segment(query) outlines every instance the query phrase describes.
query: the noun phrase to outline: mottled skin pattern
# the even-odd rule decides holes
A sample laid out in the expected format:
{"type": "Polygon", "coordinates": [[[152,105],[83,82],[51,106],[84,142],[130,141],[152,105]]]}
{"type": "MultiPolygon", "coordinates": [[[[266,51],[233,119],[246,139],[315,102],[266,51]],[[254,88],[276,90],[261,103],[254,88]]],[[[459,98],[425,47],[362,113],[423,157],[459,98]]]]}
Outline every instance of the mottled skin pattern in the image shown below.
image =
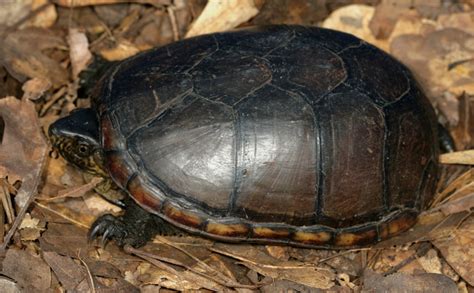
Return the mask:
{"type": "MultiPolygon", "coordinates": [[[[142,208],[184,231],[223,241],[290,244],[295,246],[325,248],[347,248],[368,245],[398,234],[413,225],[419,212],[428,205],[433,195],[437,176],[437,126],[434,111],[408,69],[387,54],[348,34],[322,29],[297,26],[271,26],[203,36],[178,42],[137,55],[115,66],[95,90],[95,107],[99,123],[104,167],[118,186],[127,191],[142,208]]],[[[107,216],[96,221],[92,234],[123,240],[125,230],[136,229],[131,220],[107,216]]],[[[145,236],[141,236],[135,245],[141,245],[145,236]]]]}

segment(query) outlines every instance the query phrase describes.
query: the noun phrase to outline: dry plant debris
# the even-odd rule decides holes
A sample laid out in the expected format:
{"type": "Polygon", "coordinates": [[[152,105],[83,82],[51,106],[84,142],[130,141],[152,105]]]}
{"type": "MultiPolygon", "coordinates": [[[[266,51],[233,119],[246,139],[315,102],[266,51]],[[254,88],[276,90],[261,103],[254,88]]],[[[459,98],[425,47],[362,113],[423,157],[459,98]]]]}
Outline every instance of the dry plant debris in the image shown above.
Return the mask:
{"type": "Polygon", "coordinates": [[[266,0],[224,1],[206,0],[25,0],[4,2],[0,11],[0,34],[2,38],[0,49],[0,190],[4,237],[0,284],[0,292],[41,291],[138,292],[210,291],[247,292],[310,292],[326,289],[339,292],[365,291],[376,292],[396,292],[417,291],[470,292],[474,290],[474,218],[471,214],[474,203],[473,149],[474,145],[474,3],[470,1],[428,1],[356,0],[352,1],[266,0]],[[110,61],[121,60],[144,50],[187,37],[246,26],[286,23],[321,26],[349,32],[389,52],[408,66],[417,75],[439,113],[440,121],[449,128],[459,152],[440,156],[441,162],[452,164],[444,168],[437,195],[430,209],[421,215],[417,224],[407,233],[365,249],[342,251],[304,249],[280,246],[224,244],[190,236],[174,237],[158,237],[141,249],[120,249],[110,242],[105,248],[87,242],[87,229],[98,214],[107,212],[118,213],[120,209],[108,203],[93,191],[100,179],[89,178],[85,183],[82,174],[50,151],[43,137],[49,124],[77,107],[90,106],[90,99],[78,88],[83,75],[94,74],[98,56],[110,61]]]}

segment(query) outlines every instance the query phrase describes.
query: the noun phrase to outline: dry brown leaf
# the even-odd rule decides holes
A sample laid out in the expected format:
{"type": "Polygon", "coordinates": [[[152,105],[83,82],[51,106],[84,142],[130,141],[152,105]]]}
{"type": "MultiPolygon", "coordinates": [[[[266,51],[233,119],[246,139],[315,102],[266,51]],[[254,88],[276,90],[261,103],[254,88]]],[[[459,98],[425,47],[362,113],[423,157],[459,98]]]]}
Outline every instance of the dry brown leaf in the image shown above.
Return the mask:
{"type": "MultiPolygon", "coordinates": [[[[23,19],[29,15],[34,11],[39,8],[48,3],[48,0],[25,0],[21,1],[1,1],[0,18],[0,25],[10,26],[18,23],[19,20],[23,19]]],[[[28,19],[21,27],[31,26],[42,27],[49,27],[53,25],[57,18],[57,14],[54,5],[49,5],[44,8],[38,13],[28,19]]]]}
{"type": "Polygon", "coordinates": [[[32,11],[35,15],[28,19],[24,24],[20,26],[20,28],[29,27],[36,27],[49,28],[55,24],[58,17],[56,6],[52,4],[47,0],[33,0],[32,11]],[[35,12],[41,10],[37,13],[35,12]]]}
{"type": "Polygon", "coordinates": [[[473,35],[474,35],[474,11],[467,11],[469,12],[453,13],[443,14],[438,17],[438,22],[442,27],[447,28],[454,28],[458,29],[463,30],[473,35]]]}
{"type": "Polygon", "coordinates": [[[457,114],[458,120],[450,124],[456,127],[450,131],[456,144],[457,149],[460,150],[474,148],[474,95],[470,96],[466,94],[464,94],[459,97],[458,108],[453,109],[451,113],[457,114]]]}
{"type": "MultiPolygon", "coordinates": [[[[418,35],[400,35],[394,38],[390,47],[390,52],[396,57],[413,70],[423,84],[429,97],[442,97],[445,92],[452,92],[455,96],[460,95],[464,92],[468,94],[474,94],[474,62],[468,61],[474,57],[474,47],[471,45],[474,41],[474,36],[460,30],[452,28],[448,28],[427,33],[426,36],[418,35]]],[[[448,118],[450,113],[444,113],[448,118]]]]}
{"type": "Polygon", "coordinates": [[[406,12],[410,7],[411,3],[402,1],[386,0],[382,0],[376,7],[372,18],[370,21],[369,26],[371,30],[373,35],[378,39],[388,39],[391,35],[397,22],[402,14],[406,12]]]}
{"type": "Polygon", "coordinates": [[[86,273],[84,268],[80,265],[76,263],[73,259],[67,256],[62,256],[54,252],[44,252],[43,255],[44,260],[46,261],[53,271],[65,290],[75,290],[76,286],[86,277],[86,273]]]}
{"type": "Polygon", "coordinates": [[[92,55],[89,49],[89,43],[86,34],[78,29],[70,28],[67,40],[70,50],[70,57],[72,69],[72,73],[73,79],[76,79],[81,71],[83,71],[92,60],[92,55]]]}
{"type": "Polygon", "coordinates": [[[456,284],[449,278],[443,275],[427,273],[410,275],[409,274],[397,273],[384,277],[369,270],[365,270],[363,278],[363,291],[366,290],[370,292],[433,292],[435,287],[437,292],[452,293],[456,293],[458,292],[456,284]]]}
{"type": "Polygon", "coordinates": [[[21,293],[20,287],[12,280],[8,278],[2,276],[1,278],[0,276],[0,292],[7,293],[21,293]]]}
{"type": "Polygon", "coordinates": [[[40,245],[43,251],[53,251],[58,253],[62,255],[66,255],[72,257],[77,257],[79,253],[82,255],[87,253],[87,248],[89,247],[87,239],[87,231],[70,224],[51,223],[51,221],[48,225],[47,229],[42,235],[40,239],[40,245]]]}
{"type": "Polygon", "coordinates": [[[443,164],[457,164],[474,165],[474,150],[468,150],[464,151],[461,151],[449,153],[441,154],[439,158],[439,162],[443,164]]]}
{"type": "Polygon", "coordinates": [[[0,115],[3,119],[5,123],[5,127],[3,136],[3,140],[0,146],[0,177],[4,178],[8,176],[10,182],[14,182],[18,180],[24,181],[22,188],[26,191],[34,192],[31,185],[39,175],[47,150],[47,145],[40,128],[37,115],[34,104],[30,101],[26,100],[21,101],[13,97],[8,97],[0,100],[0,115]]]}
{"type": "Polygon", "coordinates": [[[388,42],[384,40],[377,40],[373,34],[369,27],[369,23],[372,18],[375,11],[373,7],[365,5],[356,4],[344,6],[332,12],[323,22],[322,27],[346,32],[354,35],[388,52],[388,42]]]}
{"type": "Polygon", "coordinates": [[[42,97],[42,96],[51,86],[51,84],[49,80],[44,78],[39,78],[37,77],[27,81],[22,87],[22,89],[24,92],[23,99],[36,100],[37,100],[42,97]]]}
{"type": "Polygon", "coordinates": [[[441,262],[439,257],[437,251],[433,249],[430,249],[424,256],[420,257],[417,259],[420,264],[426,272],[431,273],[442,274],[441,270],[442,268],[441,262]]]}
{"type": "Polygon", "coordinates": [[[209,0],[203,11],[191,26],[185,37],[190,37],[210,33],[230,30],[247,21],[258,13],[258,10],[254,0],[229,0],[225,1],[217,0],[209,0]]]}
{"type": "Polygon", "coordinates": [[[334,286],[334,281],[335,277],[334,272],[328,269],[318,267],[312,264],[307,264],[297,261],[280,261],[270,256],[263,251],[261,246],[253,245],[232,245],[217,243],[210,250],[238,260],[247,267],[263,275],[279,280],[287,280],[314,288],[328,289],[334,286]]]}
{"type": "Polygon", "coordinates": [[[136,54],[141,51],[135,46],[135,45],[126,40],[123,39],[119,41],[115,47],[108,49],[103,49],[99,52],[101,56],[105,59],[109,61],[117,61],[125,59],[132,56],[136,54]]]}
{"type": "Polygon", "coordinates": [[[436,247],[440,251],[444,258],[459,275],[472,286],[474,286],[474,217],[470,216],[458,229],[453,229],[451,237],[434,241],[432,242],[436,247]]]}
{"type": "Polygon", "coordinates": [[[188,271],[176,271],[176,273],[154,266],[146,262],[142,262],[136,269],[135,271],[128,271],[125,275],[125,280],[135,285],[139,285],[140,283],[158,285],[161,287],[178,290],[197,290],[205,288],[210,290],[219,291],[223,291],[225,288],[205,278],[188,271]]]}
{"type": "Polygon", "coordinates": [[[21,240],[28,241],[33,241],[38,239],[43,231],[45,230],[45,223],[36,218],[32,218],[30,214],[28,214],[30,213],[26,214],[21,223],[18,229],[19,229],[21,240]]]}
{"type": "Polygon", "coordinates": [[[23,250],[13,249],[7,250],[5,258],[3,262],[2,274],[14,279],[26,292],[36,291],[37,292],[45,292],[50,287],[51,279],[51,274],[49,266],[38,256],[31,255],[29,252],[23,250]]]}
{"type": "Polygon", "coordinates": [[[441,211],[443,214],[448,215],[458,213],[465,211],[469,211],[470,209],[474,207],[474,193],[471,192],[471,194],[462,197],[458,199],[453,199],[432,209],[431,211],[441,211]]]}
{"type": "Polygon", "coordinates": [[[4,66],[10,74],[23,83],[29,78],[43,78],[47,79],[56,87],[66,84],[68,80],[68,72],[56,61],[43,54],[41,50],[52,48],[65,47],[63,40],[56,34],[48,30],[36,28],[30,28],[13,32],[7,35],[2,41],[2,46],[0,46],[0,64],[4,66]]]}
{"type": "Polygon", "coordinates": [[[77,7],[95,5],[113,4],[120,3],[137,3],[150,4],[154,5],[159,6],[166,4],[168,5],[171,4],[170,0],[55,0],[51,1],[61,6],[70,7],[77,7]]]}
{"type": "Polygon", "coordinates": [[[28,1],[3,1],[1,5],[2,5],[2,9],[0,9],[0,25],[10,26],[14,24],[21,18],[26,16],[31,10],[31,6],[32,0],[28,1]]]}

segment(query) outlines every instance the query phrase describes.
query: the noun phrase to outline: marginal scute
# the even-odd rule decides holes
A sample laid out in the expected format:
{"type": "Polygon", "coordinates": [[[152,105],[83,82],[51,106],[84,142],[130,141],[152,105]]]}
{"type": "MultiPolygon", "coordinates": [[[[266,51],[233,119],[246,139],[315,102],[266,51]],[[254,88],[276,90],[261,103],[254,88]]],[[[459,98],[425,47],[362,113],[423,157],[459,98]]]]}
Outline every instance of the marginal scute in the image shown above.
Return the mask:
{"type": "Polygon", "coordinates": [[[128,179],[135,173],[135,168],[129,165],[130,160],[126,160],[124,157],[128,155],[124,152],[112,151],[107,153],[106,152],[105,166],[108,171],[112,174],[112,177],[117,185],[122,188],[125,189],[127,185],[128,179]]]}
{"type": "Polygon", "coordinates": [[[164,215],[173,221],[180,224],[190,227],[196,228],[200,228],[201,224],[206,220],[202,217],[205,215],[199,215],[190,211],[181,209],[175,206],[168,201],[164,206],[162,211],[164,215]]]}
{"type": "Polygon", "coordinates": [[[287,227],[280,228],[274,227],[255,226],[252,231],[252,238],[281,239],[289,239],[292,229],[287,227]]]}
{"type": "Polygon", "coordinates": [[[160,211],[164,200],[164,194],[160,191],[156,189],[152,190],[150,187],[143,183],[143,180],[138,176],[134,175],[129,181],[127,186],[127,190],[138,203],[148,211],[152,211],[156,213],[156,211],[160,211]]]}
{"type": "Polygon", "coordinates": [[[334,244],[341,247],[348,246],[352,247],[357,246],[361,246],[377,242],[378,236],[377,225],[373,224],[367,227],[362,227],[358,229],[351,229],[352,231],[346,229],[336,235],[335,239],[334,244]]]}
{"type": "Polygon", "coordinates": [[[205,232],[216,235],[220,236],[231,237],[242,237],[247,238],[249,231],[249,226],[243,223],[221,223],[217,221],[210,221],[206,223],[205,232]]]}
{"type": "Polygon", "coordinates": [[[110,115],[104,114],[101,118],[100,122],[101,126],[102,144],[103,150],[104,152],[123,149],[124,147],[123,141],[120,136],[117,132],[117,127],[112,123],[110,115]]]}
{"type": "Polygon", "coordinates": [[[381,240],[384,240],[399,234],[407,230],[411,227],[416,223],[418,214],[416,210],[412,210],[408,209],[409,210],[404,210],[396,214],[382,222],[379,227],[379,235],[381,240]]]}
{"type": "Polygon", "coordinates": [[[328,231],[322,231],[316,232],[318,231],[299,230],[293,234],[292,240],[302,243],[309,244],[317,246],[328,246],[333,237],[332,232],[328,231]]]}

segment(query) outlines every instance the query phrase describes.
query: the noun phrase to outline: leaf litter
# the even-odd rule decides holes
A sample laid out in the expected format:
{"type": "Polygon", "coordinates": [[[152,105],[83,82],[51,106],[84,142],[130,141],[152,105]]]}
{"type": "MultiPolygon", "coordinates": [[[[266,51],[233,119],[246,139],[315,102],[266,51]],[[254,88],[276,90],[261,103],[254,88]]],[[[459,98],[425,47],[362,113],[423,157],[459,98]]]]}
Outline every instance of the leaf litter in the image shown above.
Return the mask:
{"type": "Polygon", "coordinates": [[[377,292],[430,291],[434,287],[445,292],[473,289],[473,218],[471,214],[474,192],[470,154],[474,144],[474,53],[473,8],[468,2],[440,4],[417,1],[408,6],[402,1],[346,1],[342,3],[327,1],[210,1],[162,0],[136,1],[98,1],[53,1],[44,5],[10,5],[4,7],[21,16],[8,19],[7,28],[0,27],[4,42],[0,52],[3,96],[19,95],[16,83],[24,83],[22,100],[12,97],[0,99],[3,132],[0,148],[0,172],[2,176],[2,206],[11,210],[4,219],[5,242],[2,274],[12,279],[0,279],[0,285],[16,290],[46,290],[136,292],[175,290],[196,290],[256,292],[331,290],[346,292],[365,290],[377,292]],[[105,249],[87,241],[87,229],[98,214],[117,211],[92,191],[97,181],[85,182],[81,174],[53,155],[47,158],[48,149],[43,134],[51,122],[80,105],[87,106],[91,102],[78,92],[79,79],[94,55],[110,60],[120,60],[149,48],[159,46],[184,37],[249,25],[287,22],[328,27],[352,33],[392,54],[410,67],[419,78],[440,115],[440,120],[450,129],[459,152],[442,156],[443,162],[457,165],[444,166],[439,190],[431,208],[420,216],[418,223],[407,233],[365,249],[342,251],[302,249],[280,246],[244,245],[218,243],[195,237],[158,237],[141,249],[120,249],[110,242],[105,249]]]}

